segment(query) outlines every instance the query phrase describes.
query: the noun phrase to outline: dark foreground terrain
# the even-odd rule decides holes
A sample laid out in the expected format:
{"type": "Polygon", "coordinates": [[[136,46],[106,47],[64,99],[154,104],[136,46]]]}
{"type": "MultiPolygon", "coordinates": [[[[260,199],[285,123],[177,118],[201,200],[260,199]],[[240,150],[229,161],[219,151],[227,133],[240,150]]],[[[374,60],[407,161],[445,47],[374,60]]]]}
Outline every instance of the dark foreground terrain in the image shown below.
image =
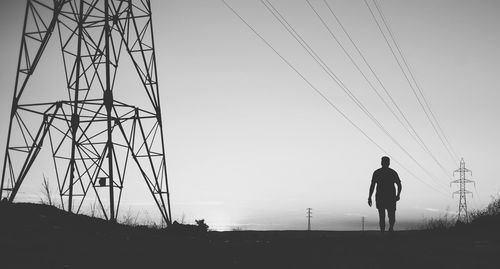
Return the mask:
{"type": "Polygon", "coordinates": [[[228,232],[185,232],[111,224],[102,220],[79,215],[73,215],[45,205],[25,204],[0,205],[0,269],[19,268],[472,268],[500,268],[500,227],[496,225],[470,226],[444,231],[400,231],[390,235],[382,236],[377,232],[333,232],[271,231],[264,232],[250,231],[228,232]]]}

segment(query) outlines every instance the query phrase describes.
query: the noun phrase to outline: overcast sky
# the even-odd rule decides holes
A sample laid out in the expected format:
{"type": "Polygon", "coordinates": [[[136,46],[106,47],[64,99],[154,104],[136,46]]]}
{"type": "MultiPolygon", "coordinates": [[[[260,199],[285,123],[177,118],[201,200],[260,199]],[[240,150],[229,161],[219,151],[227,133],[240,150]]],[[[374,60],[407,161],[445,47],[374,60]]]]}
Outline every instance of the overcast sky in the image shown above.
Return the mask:
{"type": "MultiPolygon", "coordinates": [[[[313,207],[313,229],[360,229],[360,216],[366,216],[370,228],[376,227],[377,211],[366,204],[372,172],[380,166],[380,158],[384,153],[335,110],[267,45],[219,0],[160,0],[152,2],[161,97],[165,123],[167,159],[173,219],[189,221],[204,218],[210,227],[218,229],[304,229],[306,225],[306,207],[313,207]]],[[[420,220],[458,210],[458,197],[450,194],[458,188],[448,184],[460,160],[450,157],[419,104],[363,0],[327,0],[331,7],[366,59],[427,146],[442,165],[444,170],[415,142],[384,105],[335,41],[305,0],[271,0],[274,6],[360,101],[416,161],[430,172],[425,172],[365,115],[269,12],[260,1],[226,0],[271,46],[341,111],[393,157],[392,167],[399,173],[404,188],[398,207],[399,228],[408,228],[420,220]]],[[[457,155],[464,158],[476,181],[477,190],[471,185],[474,197],[468,200],[470,209],[484,207],[500,190],[496,167],[500,161],[500,123],[497,118],[500,113],[500,2],[495,0],[379,0],[387,21],[442,129],[457,155]]],[[[0,148],[4,151],[24,12],[25,1],[1,0],[0,5],[0,125],[0,148]]],[[[66,93],[58,41],[55,34],[33,78],[31,100],[62,100],[66,93]]],[[[133,176],[125,184],[122,212],[130,211],[154,218],[157,214],[149,194],[133,176]]],[[[18,201],[38,201],[42,174],[54,179],[49,150],[44,150],[18,195],[18,201]]],[[[309,0],[353,59],[382,94],[382,90],[322,0],[309,0]]],[[[143,92],[131,67],[126,60],[120,67],[115,93],[122,100],[141,99],[143,92]]]]}

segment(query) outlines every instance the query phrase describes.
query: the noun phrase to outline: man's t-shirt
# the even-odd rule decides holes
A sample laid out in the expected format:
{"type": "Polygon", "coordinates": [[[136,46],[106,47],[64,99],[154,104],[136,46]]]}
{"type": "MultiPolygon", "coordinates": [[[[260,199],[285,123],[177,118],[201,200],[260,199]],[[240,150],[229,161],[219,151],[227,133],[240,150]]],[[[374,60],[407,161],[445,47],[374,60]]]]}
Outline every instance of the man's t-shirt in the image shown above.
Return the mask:
{"type": "Polygon", "coordinates": [[[395,207],[396,197],[396,191],[395,184],[401,182],[397,173],[397,172],[390,168],[380,168],[373,172],[372,183],[376,183],[376,198],[377,208],[390,208],[395,207]]]}

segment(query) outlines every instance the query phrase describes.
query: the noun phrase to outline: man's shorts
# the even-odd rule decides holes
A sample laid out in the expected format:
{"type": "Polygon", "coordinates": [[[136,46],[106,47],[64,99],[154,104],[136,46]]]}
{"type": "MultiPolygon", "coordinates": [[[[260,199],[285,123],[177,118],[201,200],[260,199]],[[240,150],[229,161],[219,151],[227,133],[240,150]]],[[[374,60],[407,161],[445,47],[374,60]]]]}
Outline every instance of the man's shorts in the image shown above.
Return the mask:
{"type": "Polygon", "coordinates": [[[377,209],[383,209],[392,210],[396,210],[396,198],[389,198],[382,199],[382,197],[376,197],[376,205],[377,209]]]}

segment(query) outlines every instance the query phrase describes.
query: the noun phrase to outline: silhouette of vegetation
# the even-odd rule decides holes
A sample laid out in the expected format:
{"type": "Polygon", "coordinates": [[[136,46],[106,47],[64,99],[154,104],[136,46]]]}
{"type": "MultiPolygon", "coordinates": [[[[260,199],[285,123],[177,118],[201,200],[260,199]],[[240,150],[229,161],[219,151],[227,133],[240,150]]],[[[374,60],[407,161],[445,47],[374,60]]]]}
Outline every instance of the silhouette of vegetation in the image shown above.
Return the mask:
{"type": "Polygon", "coordinates": [[[42,196],[40,199],[40,203],[46,205],[52,206],[56,206],[52,193],[48,179],[44,176],[43,177],[42,186],[41,190],[42,196]]]}
{"type": "Polygon", "coordinates": [[[147,211],[143,212],[144,216],[141,221],[140,223],[142,223],[139,225],[147,227],[151,229],[158,230],[165,229],[167,226],[163,218],[162,219],[161,217],[159,222],[151,217],[147,211]]]}
{"type": "Polygon", "coordinates": [[[418,227],[419,229],[424,230],[440,231],[444,230],[448,230],[454,228],[468,228],[495,229],[500,226],[500,196],[496,196],[484,209],[469,211],[469,223],[464,223],[457,221],[457,216],[451,216],[448,213],[442,216],[425,220],[423,224],[418,227]]]}
{"type": "Polygon", "coordinates": [[[93,203],[90,204],[89,215],[91,217],[96,217],[101,218],[102,216],[102,214],[100,210],[100,206],[96,198],[93,203]]]}
{"type": "Polygon", "coordinates": [[[120,223],[124,225],[131,226],[139,226],[140,224],[138,220],[139,218],[139,212],[138,212],[135,214],[132,212],[130,208],[129,208],[126,214],[121,217],[121,219],[120,223]]]}
{"type": "Polygon", "coordinates": [[[472,211],[470,214],[470,226],[481,226],[481,228],[498,228],[500,225],[500,196],[498,196],[493,198],[486,208],[479,210],[472,211]]]}
{"type": "Polygon", "coordinates": [[[451,215],[447,213],[442,216],[437,217],[424,220],[423,224],[418,227],[419,229],[424,230],[428,230],[439,231],[448,230],[454,227],[456,223],[456,217],[454,216],[449,216],[451,215]]]}
{"type": "Polygon", "coordinates": [[[180,223],[183,224],[185,223],[185,213],[183,213],[181,218],[180,223]]]}
{"type": "Polygon", "coordinates": [[[201,231],[207,232],[209,227],[207,224],[206,224],[204,219],[199,219],[201,220],[195,220],[196,223],[198,227],[201,231]]]}
{"type": "Polygon", "coordinates": [[[196,224],[197,225],[179,223],[178,221],[174,221],[170,227],[168,227],[168,229],[174,232],[185,234],[194,234],[207,233],[209,228],[210,227],[206,224],[204,219],[199,219],[201,220],[195,220],[196,224]]]}

